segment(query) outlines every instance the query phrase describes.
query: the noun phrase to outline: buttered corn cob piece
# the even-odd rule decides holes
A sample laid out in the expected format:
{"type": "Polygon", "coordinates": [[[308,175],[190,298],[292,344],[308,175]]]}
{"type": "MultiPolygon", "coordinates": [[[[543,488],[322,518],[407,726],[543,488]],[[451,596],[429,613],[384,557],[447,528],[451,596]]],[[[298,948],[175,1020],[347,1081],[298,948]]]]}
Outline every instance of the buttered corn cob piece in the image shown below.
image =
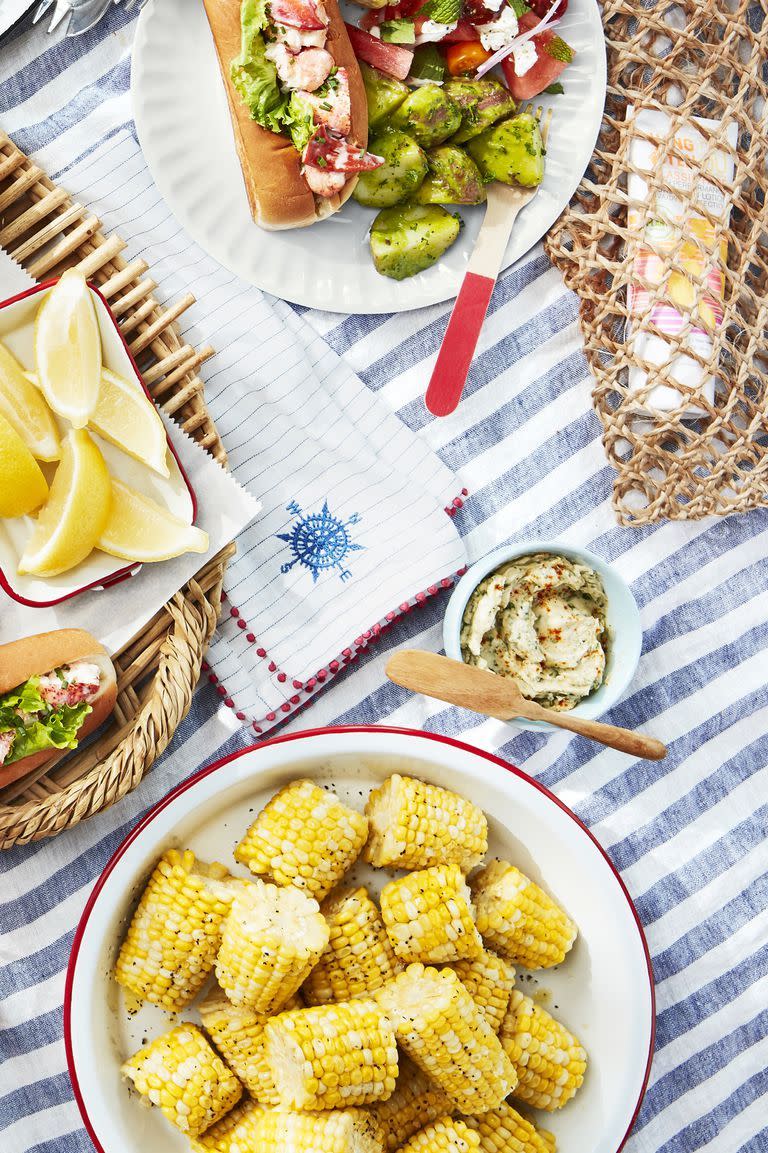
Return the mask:
{"type": "Polygon", "coordinates": [[[576,1038],[543,1008],[517,990],[513,990],[508,1011],[502,1023],[500,1038],[518,1076],[518,1084],[513,1094],[534,1108],[552,1111],[560,1108],[570,1100],[583,1083],[588,1056],[576,1038]]]}
{"type": "Polygon", "coordinates": [[[174,1126],[191,1137],[198,1137],[218,1121],[238,1103],[242,1093],[242,1085],[214,1051],[200,1030],[193,1025],[186,1023],[157,1038],[126,1061],[121,1068],[122,1075],[131,1081],[138,1092],[159,1108],[174,1126]]]}
{"type": "Polygon", "coordinates": [[[480,1148],[480,1140],[478,1134],[463,1121],[452,1119],[450,1115],[444,1115],[422,1128],[401,1147],[400,1153],[472,1153],[480,1148]]]}
{"type": "Polygon", "coordinates": [[[371,1107],[381,1125],[384,1134],[387,1153],[395,1153],[414,1133],[427,1124],[452,1111],[453,1104],[446,1094],[417,1066],[406,1057],[400,1056],[399,1072],[395,1090],[390,1098],[371,1107]]]}
{"type": "Polygon", "coordinates": [[[452,963],[451,967],[467,989],[478,1007],[484,1014],[494,1030],[498,1033],[509,1004],[510,996],[515,980],[515,970],[511,965],[492,951],[484,949],[479,957],[471,960],[463,960],[452,963]]]}
{"type": "Polygon", "coordinates": [[[555,1135],[550,1131],[536,1127],[536,1131],[538,1136],[544,1143],[549,1153],[556,1153],[557,1149],[557,1143],[555,1135]]]}
{"type": "Polygon", "coordinates": [[[465,958],[476,958],[482,954],[482,940],[474,923],[470,892],[458,865],[436,866],[413,872],[384,886],[381,893],[381,912],[389,939],[398,958],[411,962],[449,962],[465,958]]]}
{"type": "Polygon", "coordinates": [[[194,852],[171,849],[161,857],[145,888],[118,955],[115,972],[117,981],[139,999],[149,1001],[170,1012],[176,1012],[192,1001],[212,970],[221,939],[221,928],[235,892],[249,883],[228,878],[227,870],[222,865],[196,862],[194,852]]]}
{"type": "Polygon", "coordinates": [[[259,1126],[267,1111],[259,1104],[249,1099],[244,1099],[220,1120],[200,1136],[190,1140],[192,1153],[254,1153],[261,1148],[260,1141],[259,1126]]]}
{"type": "Polygon", "coordinates": [[[235,858],[256,874],[270,878],[279,885],[293,885],[320,901],[341,878],[357,858],[367,838],[368,824],[366,817],[343,804],[334,793],[326,791],[308,780],[298,780],[281,789],[266,805],[235,849],[235,858]]]}
{"type": "Polygon", "coordinates": [[[463,984],[451,969],[440,970],[413,963],[377,993],[377,999],[394,1022],[398,1042],[415,1063],[447,1094],[456,1110],[463,1114],[472,1115],[497,1107],[517,1083],[516,1074],[497,1036],[463,984]]]}
{"type": "Polygon", "coordinates": [[[369,821],[369,838],[365,852],[366,859],[376,867],[395,866],[405,869],[420,869],[434,865],[455,863],[466,873],[479,864],[487,850],[487,821],[483,812],[466,799],[442,787],[430,785],[416,779],[395,774],[371,792],[365,811],[369,821]]]}
{"type": "MultiPolygon", "coordinates": [[[[250,1010],[234,1006],[217,986],[201,1003],[199,1008],[202,1025],[216,1049],[256,1101],[264,1105],[273,1106],[278,1104],[278,1097],[266,1056],[264,1032],[267,1018],[258,1016],[250,1010]]],[[[284,1006],[285,1010],[301,1008],[303,1003],[294,995],[284,1006]]]]}
{"type": "Polygon", "coordinates": [[[364,1109],[349,1108],[324,1112],[292,1112],[270,1111],[260,1125],[259,1135],[260,1143],[251,1153],[383,1153],[384,1147],[381,1128],[372,1113],[364,1109]]]}
{"type": "MultiPolygon", "coordinates": [[[[498,1108],[467,1120],[467,1124],[477,1131],[480,1139],[480,1153],[556,1153],[554,1144],[550,1147],[542,1132],[538,1130],[531,1121],[521,1115],[507,1102],[503,1102],[498,1108]]],[[[550,1138],[554,1139],[551,1134],[546,1134],[550,1138]]]]}
{"type": "Polygon", "coordinates": [[[316,901],[297,889],[257,881],[245,887],[235,898],[223,925],[221,943],[215,966],[217,980],[233,1004],[251,1009],[257,1014],[267,1016],[278,1011],[306,979],[328,943],[329,927],[316,901]]]}
{"type": "Polygon", "coordinates": [[[367,1104],[389,1097],[394,1090],[398,1071],[398,1052],[393,1027],[387,1016],[374,1001],[360,999],[339,1004],[329,1004],[281,1014],[267,1022],[265,1033],[267,1057],[282,1108],[320,1110],[367,1104]]]}
{"type": "Polygon", "coordinates": [[[321,958],[312,970],[302,988],[302,994],[309,1005],[344,1001],[360,997],[369,997],[401,969],[389,940],[378,908],[363,887],[330,897],[323,903],[322,910],[330,930],[329,942],[321,958]]]}
{"type": "Polygon", "coordinates": [[[561,963],[577,937],[577,927],[560,907],[537,885],[515,867],[505,861],[493,860],[472,879],[472,890],[475,903],[477,926],[486,943],[511,961],[528,969],[547,968],[561,963]]]}

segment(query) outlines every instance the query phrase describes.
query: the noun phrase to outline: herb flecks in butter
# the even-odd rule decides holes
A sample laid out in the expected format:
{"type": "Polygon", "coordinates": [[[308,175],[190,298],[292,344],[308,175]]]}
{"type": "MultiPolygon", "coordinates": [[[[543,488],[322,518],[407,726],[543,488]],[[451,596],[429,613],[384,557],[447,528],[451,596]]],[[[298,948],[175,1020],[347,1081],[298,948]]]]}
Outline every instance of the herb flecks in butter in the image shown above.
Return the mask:
{"type": "Polygon", "coordinates": [[[604,678],[608,634],[606,620],[607,600],[600,577],[594,570],[559,555],[544,553],[520,557],[501,566],[482,581],[471,596],[464,613],[461,634],[463,661],[515,679],[524,696],[556,710],[569,710],[599,687],[604,678]]]}

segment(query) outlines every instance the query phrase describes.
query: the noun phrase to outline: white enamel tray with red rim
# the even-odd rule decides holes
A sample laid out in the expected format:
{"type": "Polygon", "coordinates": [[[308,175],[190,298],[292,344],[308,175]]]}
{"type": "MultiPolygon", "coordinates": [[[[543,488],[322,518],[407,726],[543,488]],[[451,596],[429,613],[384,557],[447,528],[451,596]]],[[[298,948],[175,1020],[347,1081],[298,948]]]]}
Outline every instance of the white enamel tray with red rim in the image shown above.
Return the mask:
{"type": "MultiPolygon", "coordinates": [[[[47,607],[62,602],[87,590],[105,587],[134,574],[141,566],[95,551],[73,569],[56,577],[42,578],[18,574],[17,565],[35,525],[32,516],[0,520],[0,587],[16,601],[30,607],[47,607]]],[[[112,476],[161,504],[178,517],[193,522],[196,515],[196,497],[169,439],[166,461],[171,476],[164,478],[89,430],[102,453],[112,476]]],[[[35,287],[0,304],[0,339],[27,371],[34,372],[34,321],[44,293],[50,289],[52,281],[35,287]]],[[[102,342],[103,365],[129,382],[149,397],[140,374],[109,307],[97,288],[91,285],[102,342]]],[[[54,466],[40,463],[50,483],[54,466]]],[[[66,432],[66,422],[60,421],[60,432],[66,432]]]]}
{"type": "MultiPolygon", "coordinates": [[[[112,973],[117,949],[146,879],[160,854],[171,846],[191,848],[204,860],[216,859],[247,876],[232,860],[233,848],[260,809],[279,788],[299,776],[333,785],[343,800],[361,811],[370,789],[396,770],[458,791],[485,810],[490,824],[489,854],[509,858],[550,891],[578,923],[580,937],[563,965],[527,979],[519,973],[518,986],[537,997],[578,1035],[589,1053],[589,1067],[583,1088],[562,1112],[544,1115],[562,1153],[618,1153],[634,1121],[649,1077],[654,1034],[654,993],[650,961],[641,926],[624,885],[599,844],[566,806],[531,778],[497,758],[451,739],[416,732],[378,727],[321,730],[278,737],[213,764],[182,783],[148,813],[112,856],[88,901],[74,939],[66,981],[64,1013],[65,1042],[70,1076],[85,1125],[99,1153],[181,1153],[189,1148],[186,1139],[170,1127],[158,1110],[143,1107],[120,1080],[119,1064],[145,1041],[170,1028],[171,1018],[150,1005],[129,1013],[112,973]]],[[[348,878],[377,890],[392,874],[355,865],[348,878]]],[[[180,1018],[197,1020],[193,1007],[180,1018]]]]}
{"type": "MultiPolygon", "coordinates": [[[[375,213],[351,200],[331,218],[307,228],[270,232],[259,229],[251,217],[237,155],[227,102],[202,0],[164,0],[143,8],[134,41],[131,86],[134,116],[143,153],[162,196],[193,240],[230,271],[264,290],[295,303],[322,310],[372,314],[404,311],[448,300],[457,294],[483,215],[482,207],[460,209],[465,226],[456,242],[435,266],[399,283],[376,273],[366,237],[375,213]]],[[[572,0],[557,30],[577,54],[562,76],[563,95],[536,97],[533,103],[553,108],[544,180],[536,196],[518,218],[503,262],[504,269],[524,255],[544,236],[571,198],[591,158],[601,121],[606,91],[606,61],[603,29],[597,0],[572,0]]],[[[364,8],[341,1],[342,12],[350,23],[358,24],[364,8]]]]}

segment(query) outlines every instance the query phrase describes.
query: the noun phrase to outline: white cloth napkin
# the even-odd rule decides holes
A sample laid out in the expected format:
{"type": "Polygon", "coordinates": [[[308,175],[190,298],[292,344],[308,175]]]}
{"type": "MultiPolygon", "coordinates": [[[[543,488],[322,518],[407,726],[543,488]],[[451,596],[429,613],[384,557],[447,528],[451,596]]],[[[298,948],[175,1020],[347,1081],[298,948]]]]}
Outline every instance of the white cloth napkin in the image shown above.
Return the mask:
{"type": "Polygon", "coordinates": [[[428,446],[363,386],[359,379],[290,307],[248,290],[247,324],[234,319],[215,337],[229,364],[247,365],[247,376],[231,373],[224,398],[218,394],[214,408],[234,473],[264,503],[260,517],[241,536],[225,585],[229,597],[210,655],[210,674],[238,716],[262,732],[294,710],[402,612],[448,584],[465,563],[465,551],[451,518],[459,484],[428,446]]]}

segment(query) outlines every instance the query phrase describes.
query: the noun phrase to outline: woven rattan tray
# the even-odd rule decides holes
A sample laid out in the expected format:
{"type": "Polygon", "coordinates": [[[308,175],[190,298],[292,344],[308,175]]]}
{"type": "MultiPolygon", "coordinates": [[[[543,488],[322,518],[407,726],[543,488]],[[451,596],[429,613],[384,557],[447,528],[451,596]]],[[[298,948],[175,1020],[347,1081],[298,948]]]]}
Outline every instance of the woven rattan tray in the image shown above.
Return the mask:
{"type": "MultiPolygon", "coordinates": [[[[188,710],[204,656],[219,615],[224,571],[235,546],[229,546],[209,561],[113,659],[117,673],[117,702],[113,718],[97,739],[30,784],[20,781],[0,792],[0,849],[54,835],[116,802],[136,786],[165,747],[188,710]]],[[[56,275],[76,264],[106,296],[152,395],[192,437],[224,465],[227,457],[204,400],[197,368],[214,350],[208,346],[197,351],[182,341],[175,321],[195,300],[190,294],[169,307],[161,307],[153,296],[154,283],[143,260],[125,261],[120,254],[125,244],[117,235],[104,236],[99,220],[52,182],[0,131],[0,243],[36,280],[56,275]]]]}
{"type": "MultiPolygon", "coordinates": [[[[766,416],[768,307],[768,123],[767,114],[768,6],[765,0],[677,0],[606,0],[602,7],[608,58],[608,89],[604,117],[592,162],[572,202],[548,237],[547,252],[580,298],[585,350],[595,379],[594,404],[603,424],[606,453],[615,470],[614,505],[621,524],[642,526],[665,518],[690,519],[745,511],[768,504],[768,420],[766,416]],[[656,157],[648,181],[654,192],[665,188],[662,172],[665,155],[684,166],[677,133],[696,116],[718,121],[719,127],[707,130],[707,149],[731,159],[736,175],[728,181],[711,177],[731,208],[728,226],[700,206],[690,192],[679,194],[688,216],[706,215],[728,249],[722,322],[714,335],[712,355],[696,358],[701,367],[718,378],[714,400],[699,419],[681,419],[680,414],[652,420],[638,418],[626,387],[630,368],[647,369],[635,359],[626,339],[632,246],[638,235],[628,228],[628,180],[639,171],[630,150],[634,119],[639,111],[665,112],[674,126],[673,144],[651,137],[656,157]],[[727,124],[736,125],[738,143],[728,143],[727,124]]],[[[649,312],[633,325],[650,335],[658,335],[649,312]]],[[[680,243],[670,258],[670,269],[686,272],[680,243]]],[[[652,383],[669,383],[663,373],[650,372],[652,383]]],[[[652,304],[664,295],[652,290],[652,304]]]]}

